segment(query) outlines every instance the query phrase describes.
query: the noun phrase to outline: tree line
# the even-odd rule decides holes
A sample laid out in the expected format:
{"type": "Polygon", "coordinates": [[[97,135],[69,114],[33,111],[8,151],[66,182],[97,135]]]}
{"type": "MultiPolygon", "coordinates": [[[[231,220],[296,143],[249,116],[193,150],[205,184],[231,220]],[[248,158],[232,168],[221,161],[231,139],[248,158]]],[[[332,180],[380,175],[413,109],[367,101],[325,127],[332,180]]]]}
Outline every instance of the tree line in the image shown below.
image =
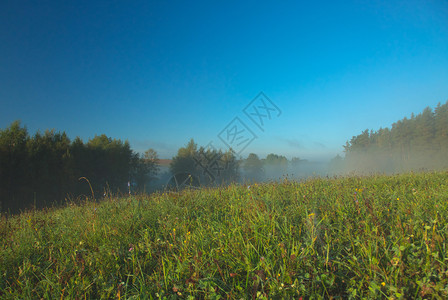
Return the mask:
{"type": "Polygon", "coordinates": [[[128,142],[110,138],[103,134],[96,136],[85,143],[79,137],[71,141],[65,132],[57,132],[53,130],[48,130],[43,133],[37,132],[34,136],[30,136],[26,128],[21,126],[19,121],[15,121],[7,128],[0,131],[0,199],[1,211],[15,213],[22,209],[33,207],[40,208],[51,205],[62,203],[67,197],[75,199],[83,195],[96,198],[100,198],[110,193],[125,193],[131,188],[138,191],[144,190],[145,186],[158,172],[157,153],[151,148],[142,155],[132,151],[128,142]]]}
{"type": "Polygon", "coordinates": [[[268,154],[265,158],[260,158],[256,153],[250,153],[246,159],[242,161],[242,170],[244,175],[244,179],[250,181],[256,181],[277,180],[287,176],[291,178],[300,178],[315,175],[324,175],[327,171],[327,165],[324,163],[312,162],[305,159],[301,159],[297,157],[293,157],[290,161],[285,156],[272,153],[268,154]]]}
{"type": "Polygon", "coordinates": [[[194,186],[205,186],[227,184],[231,182],[237,182],[240,178],[239,167],[240,163],[233,151],[229,149],[226,151],[218,150],[212,147],[199,147],[192,138],[185,147],[179,148],[176,156],[174,156],[170,165],[170,171],[173,177],[168,183],[168,185],[177,185],[184,182],[194,186]]]}
{"type": "MultiPolygon", "coordinates": [[[[17,212],[22,209],[33,207],[39,208],[55,204],[61,204],[67,198],[76,199],[83,195],[97,199],[111,194],[149,191],[148,187],[152,184],[152,190],[160,171],[157,152],[151,149],[142,154],[133,151],[128,142],[110,138],[105,135],[98,135],[86,142],[78,137],[71,141],[64,132],[50,130],[30,136],[26,128],[16,121],[7,128],[0,131],[0,200],[1,212],[17,212]]],[[[231,148],[226,151],[217,150],[212,147],[199,147],[192,138],[184,147],[179,148],[177,154],[171,161],[169,174],[161,174],[171,179],[159,179],[159,188],[167,188],[184,183],[193,186],[206,186],[227,184],[233,182],[276,180],[284,176],[296,178],[332,173],[361,172],[384,172],[388,173],[426,169],[444,169],[448,167],[448,101],[444,105],[438,104],[434,110],[428,107],[421,113],[398,121],[389,128],[382,128],[377,131],[367,130],[349,140],[344,147],[345,157],[337,156],[328,164],[312,162],[295,157],[289,160],[284,156],[271,153],[261,160],[256,153],[251,153],[244,159],[236,157],[231,148]]]]}
{"type": "Polygon", "coordinates": [[[292,177],[302,177],[312,175],[323,175],[326,171],[326,165],[312,162],[296,157],[289,160],[284,156],[272,153],[263,158],[259,158],[258,154],[250,153],[246,159],[236,157],[235,153],[230,148],[225,152],[211,148],[199,147],[192,138],[187,145],[179,149],[177,154],[173,159],[170,166],[170,170],[173,177],[169,184],[174,185],[185,182],[189,185],[198,186],[227,184],[231,182],[248,182],[272,180],[277,180],[288,175],[292,177]]]}
{"type": "Polygon", "coordinates": [[[133,152],[128,142],[102,135],[98,135],[86,142],[78,137],[71,141],[65,133],[47,129],[44,133],[38,132],[31,137],[26,128],[21,125],[19,121],[15,121],[7,128],[0,131],[0,212],[16,213],[27,208],[41,208],[64,203],[66,199],[75,200],[83,196],[96,199],[111,195],[142,192],[158,189],[165,189],[176,183],[186,182],[195,186],[207,186],[228,184],[232,182],[257,181],[280,177],[287,172],[289,166],[305,165],[307,161],[294,158],[290,161],[282,155],[270,154],[263,160],[252,152],[247,159],[238,158],[230,148],[226,151],[200,147],[192,139],[183,147],[179,148],[170,165],[170,180],[159,181],[159,186],[154,186],[160,173],[159,159],[156,150],[150,149],[143,154],[133,152]]]}
{"type": "Polygon", "coordinates": [[[425,108],[422,112],[416,115],[412,114],[410,118],[404,118],[392,124],[391,128],[381,128],[377,131],[367,129],[347,142],[344,147],[345,153],[345,159],[338,157],[333,160],[333,165],[349,171],[351,170],[365,172],[397,172],[428,169],[433,170],[448,168],[448,101],[442,105],[439,103],[433,111],[430,107],[425,108]]]}

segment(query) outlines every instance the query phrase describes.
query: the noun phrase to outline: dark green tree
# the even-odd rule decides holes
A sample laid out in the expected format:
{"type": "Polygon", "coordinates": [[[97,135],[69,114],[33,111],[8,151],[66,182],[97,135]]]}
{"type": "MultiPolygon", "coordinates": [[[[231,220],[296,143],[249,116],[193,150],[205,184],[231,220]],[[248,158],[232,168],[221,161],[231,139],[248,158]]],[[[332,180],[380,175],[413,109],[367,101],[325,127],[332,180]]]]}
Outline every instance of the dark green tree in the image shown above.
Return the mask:
{"type": "Polygon", "coordinates": [[[29,138],[28,133],[26,128],[21,126],[19,121],[14,121],[9,127],[4,130],[0,130],[0,195],[1,207],[3,211],[16,211],[20,208],[28,206],[33,202],[30,194],[30,190],[28,187],[30,180],[28,168],[27,142],[29,138]],[[25,199],[26,203],[20,200],[25,199]]]}
{"type": "Polygon", "coordinates": [[[183,173],[185,172],[197,175],[199,174],[199,170],[197,170],[195,161],[194,159],[198,151],[198,147],[194,140],[190,139],[186,146],[178,149],[177,156],[173,157],[172,161],[170,165],[170,169],[172,174],[183,173]]]}
{"type": "Polygon", "coordinates": [[[131,180],[135,187],[137,191],[146,191],[147,186],[149,186],[153,180],[156,180],[160,169],[158,163],[159,160],[157,152],[153,149],[150,148],[142,155],[135,153],[132,158],[131,169],[131,180]]]}
{"type": "Polygon", "coordinates": [[[240,163],[234,153],[231,149],[230,149],[223,153],[224,154],[219,153],[219,160],[218,164],[222,165],[222,169],[218,177],[218,183],[227,184],[238,181],[240,177],[239,171],[239,167],[240,163]]]}
{"type": "Polygon", "coordinates": [[[263,163],[255,153],[250,153],[243,163],[243,169],[245,173],[245,178],[249,180],[255,181],[259,181],[264,179],[264,174],[263,163]]]}
{"type": "Polygon", "coordinates": [[[284,156],[271,153],[263,160],[264,165],[265,175],[269,178],[274,179],[278,179],[282,177],[282,176],[286,176],[288,171],[288,161],[286,157],[284,156]]]}
{"type": "Polygon", "coordinates": [[[71,184],[70,155],[70,141],[65,132],[58,132],[47,130],[44,134],[36,133],[32,139],[28,140],[27,146],[29,165],[29,173],[31,177],[31,182],[29,186],[32,190],[33,194],[33,198],[40,206],[47,204],[57,203],[63,200],[71,184]]]}
{"type": "Polygon", "coordinates": [[[96,136],[87,143],[88,154],[86,158],[90,165],[90,169],[88,173],[90,182],[95,186],[95,191],[102,194],[106,188],[110,189],[113,193],[119,191],[123,192],[127,190],[127,184],[130,180],[132,155],[133,153],[128,142],[110,138],[103,134],[104,135],[96,136]]]}
{"type": "Polygon", "coordinates": [[[170,167],[171,174],[176,177],[176,182],[184,182],[187,180],[194,180],[196,184],[200,183],[196,182],[201,175],[202,171],[197,165],[195,158],[198,153],[198,147],[194,140],[190,139],[186,146],[179,148],[176,156],[172,160],[170,167]]]}

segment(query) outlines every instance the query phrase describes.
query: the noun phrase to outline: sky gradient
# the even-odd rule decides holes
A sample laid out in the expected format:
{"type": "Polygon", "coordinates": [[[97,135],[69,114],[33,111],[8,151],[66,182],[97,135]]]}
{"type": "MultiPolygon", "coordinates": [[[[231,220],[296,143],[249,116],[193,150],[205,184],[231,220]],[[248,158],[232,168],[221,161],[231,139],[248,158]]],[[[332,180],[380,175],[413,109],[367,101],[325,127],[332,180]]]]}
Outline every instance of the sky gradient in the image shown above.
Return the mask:
{"type": "Polygon", "coordinates": [[[217,135],[236,117],[240,118],[258,137],[240,153],[244,157],[253,151],[263,157],[270,152],[314,160],[327,159],[342,153],[345,142],[363,130],[390,127],[393,122],[448,100],[448,1],[344,1],[343,5],[331,1],[297,2],[225,2],[135,1],[131,4],[123,1],[2,1],[0,14],[0,128],[5,128],[15,120],[21,120],[31,134],[53,128],[67,133],[71,139],[79,136],[85,141],[99,133],[129,141],[134,150],[139,151],[154,148],[161,158],[169,158],[192,137],[200,145],[207,145],[211,140],[216,148],[227,148],[217,135]],[[280,109],[281,114],[266,121],[262,132],[242,111],[261,91],[280,109]]]}

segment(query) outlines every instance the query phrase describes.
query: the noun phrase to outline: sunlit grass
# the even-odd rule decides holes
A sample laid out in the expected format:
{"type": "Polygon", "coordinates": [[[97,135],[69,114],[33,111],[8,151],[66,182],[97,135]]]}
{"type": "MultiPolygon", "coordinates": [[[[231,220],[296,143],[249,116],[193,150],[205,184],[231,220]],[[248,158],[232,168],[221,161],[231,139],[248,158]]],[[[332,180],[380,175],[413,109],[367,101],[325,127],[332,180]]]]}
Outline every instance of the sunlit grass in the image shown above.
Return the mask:
{"type": "Polygon", "coordinates": [[[318,298],[343,297],[444,298],[448,297],[448,172],[382,176],[315,179],[300,183],[286,180],[280,183],[254,184],[249,186],[233,185],[221,188],[196,190],[108,200],[98,204],[90,203],[45,211],[34,211],[2,220],[0,226],[0,298],[129,298],[133,296],[156,298],[282,298],[314,297],[318,298]]]}

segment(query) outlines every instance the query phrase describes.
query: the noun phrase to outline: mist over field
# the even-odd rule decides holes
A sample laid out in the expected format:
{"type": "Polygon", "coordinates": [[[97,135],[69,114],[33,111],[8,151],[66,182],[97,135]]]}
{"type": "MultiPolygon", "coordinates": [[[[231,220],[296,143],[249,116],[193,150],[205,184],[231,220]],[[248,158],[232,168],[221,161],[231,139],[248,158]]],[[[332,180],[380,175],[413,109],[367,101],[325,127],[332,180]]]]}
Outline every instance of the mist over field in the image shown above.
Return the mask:
{"type": "Polygon", "coordinates": [[[272,153],[260,158],[256,153],[249,153],[246,158],[239,155],[231,148],[224,150],[199,146],[192,138],[184,147],[179,148],[176,155],[169,159],[159,159],[158,152],[151,148],[144,153],[134,152],[127,141],[110,138],[105,135],[97,136],[85,143],[79,138],[71,141],[65,132],[46,131],[43,135],[39,131],[32,137],[19,122],[15,122],[9,127],[0,131],[0,193],[3,212],[16,212],[24,208],[50,206],[83,196],[89,196],[99,199],[114,194],[133,194],[172,190],[178,191],[187,188],[197,189],[202,187],[221,186],[236,183],[274,182],[286,179],[295,180],[304,180],[308,178],[348,175],[394,174],[412,171],[424,171],[443,170],[448,167],[448,102],[432,109],[428,107],[422,112],[394,123],[389,127],[372,130],[366,130],[348,140],[343,147],[343,156],[337,155],[329,161],[315,161],[297,157],[288,158],[283,155],[272,153]]]}
{"type": "MultiPolygon", "coordinates": [[[[426,171],[443,170],[448,167],[448,101],[444,104],[439,104],[434,109],[427,107],[421,112],[402,119],[385,128],[366,130],[348,140],[344,146],[344,155],[337,155],[329,161],[315,161],[294,157],[288,160],[285,156],[272,153],[263,158],[254,153],[250,153],[247,157],[238,161],[240,172],[234,176],[241,182],[260,181],[274,181],[286,178],[295,179],[302,179],[319,176],[386,174],[393,174],[414,171],[426,171]]],[[[178,160],[186,153],[202,153],[192,140],[183,151],[179,151],[177,158],[178,160]]],[[[180,171],[174,163],[171,170],[180,171]]],[[[228,166],[228,162],[223,161],[223,169],[228,166]]],[[[208,171],[207,165],[202,165],[202,169],[208,171]]]]}

